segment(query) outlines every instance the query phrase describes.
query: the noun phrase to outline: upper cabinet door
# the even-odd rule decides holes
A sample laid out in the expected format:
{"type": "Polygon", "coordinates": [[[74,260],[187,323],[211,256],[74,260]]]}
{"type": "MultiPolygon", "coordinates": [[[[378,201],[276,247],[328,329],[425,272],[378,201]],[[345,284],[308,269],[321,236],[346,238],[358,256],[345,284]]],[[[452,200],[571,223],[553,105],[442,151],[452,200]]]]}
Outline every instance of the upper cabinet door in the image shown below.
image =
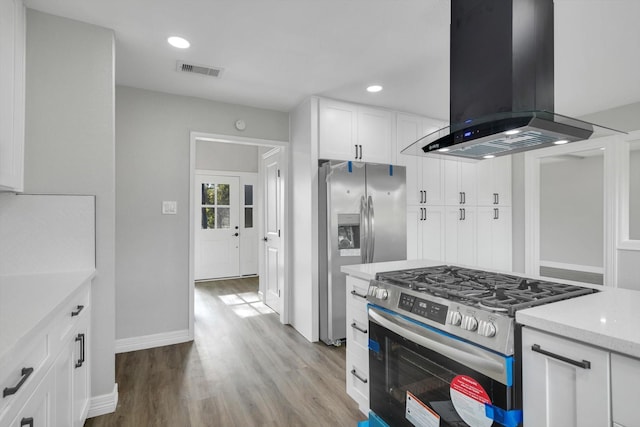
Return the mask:
{"type": "Polygon", "coordinates": [[[0,0],[0,190],[21,192],[23,188],[24,136],[24,119],[25,113],[24,104],[25,44],[25,10],[22,0],[0,0]]]}
{"type": "Polygon", "coordinates": [[[485,206],[495,205],[506,206],[511,206],[511,156],[504,156],[502,157],[480,161],[477,166],[478,205],[485,206]]]}
{"type": "Polygon", "coordinates": [[[421,117],[398,113],[396,124],[396,137],[398,150],[397,157],[397,163],[406,167],[407,206],[424,204],[424,190],[422,187],[422,157],[411,155],[401,154],[401,151],[420,137],[421,133],[421,117]]]}
{"type": "Polygon", "coordinates": [[[319,99],[319,158],[324,159],[347,160],[359,160],[360,155],[358,144],[357,126],[358,120],[357,107],[351,104],[327,99],[319,99]]]}
{"type": "Polygon", "coordinates": [[[358,106],[358,121],[357,136],[359,147],[361,151],[360,160],[373,163],[392,163],[393,142],[394,114],[389,111],[369,108],[358,106]]]}

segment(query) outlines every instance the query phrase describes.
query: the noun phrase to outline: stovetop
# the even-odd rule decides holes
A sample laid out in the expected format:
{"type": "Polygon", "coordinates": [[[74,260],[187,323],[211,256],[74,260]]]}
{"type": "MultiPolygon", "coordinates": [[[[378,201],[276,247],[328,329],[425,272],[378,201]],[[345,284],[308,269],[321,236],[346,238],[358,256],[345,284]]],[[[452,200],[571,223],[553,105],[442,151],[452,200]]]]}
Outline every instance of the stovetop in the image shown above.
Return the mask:
{"type": "Polygon", "coordinates": [[[375,279],[370,281],[367,298],[369,303],[481,346],[506,355],[514,354],[515,313],[518,310],[598,292],[593,289],[548,281],[446,265],[378,273],[375,279]]]}
{"type": "Polygon", "coordinates": [[[453,266],[442,265],[438,266],[378,273],[375,280],[404,288],[472,306],[482,310],[502,313],[513,318],[517,310],[597,292],[593,289],[553,282],[540,280],[453,266]]]}

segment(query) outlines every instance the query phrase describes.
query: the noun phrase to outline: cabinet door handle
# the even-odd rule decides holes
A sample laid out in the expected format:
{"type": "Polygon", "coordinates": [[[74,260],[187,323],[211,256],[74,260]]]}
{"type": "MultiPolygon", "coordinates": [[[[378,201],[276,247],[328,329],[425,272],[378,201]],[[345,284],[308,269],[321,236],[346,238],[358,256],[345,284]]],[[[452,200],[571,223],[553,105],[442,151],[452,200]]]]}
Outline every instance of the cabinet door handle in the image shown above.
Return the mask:
{"type": "Polygon", "coordinates": [[[459,210],[459,220],[462,221],[463,219],[463,210],[461,207],[459,210]]]}
{"type": "Polygon", "coordinates": [[[80,342],[80,357],[77,361],[74,368],[78,368],[82,366],[85,361],[85,334],[83,333],[79,333],[75,339],[76,342],[80,342]]]}
{"type": "Polygon", "coordinates": [[[466,220],[466,210],[464,207],[462,210],[463,216],[463,220],[466,220]]]}
{"type": "Polygon", "coordinates": [[[427,220],[426,208],[422,208],[424,213],[424,220],[427,220]]]}
{"type": "Polygon", "coordinates": [[[358,145],[356,144],[354,144],[355,150],[355,160],[358,160],[358,145]]]}
{"type": "Polygon", "coordinates": [[[365,299],[368,297],[365,295],[361,294],[360,295],[357,291],[353,290],[351,292],[352,295],[365,299]]]}
{"type": "Polygon", "coordinates": [[[21,378],[17,385],[13,387],[8,387],[4,388],[3,393],[3,398],[15,394],[22,386],[31,374],[32,374],[34,370],[33,366],[29,368],[22,368],[21,373],[21,378]]]}
{"type": "Polygon", "coordinates": [[[497,204],[501,203],[499,201],[499,193],[496,193],[496,204],[497,204]]]}
{"type": "Polygon", "coordinates": [[[462,192],[459,192],[459,204],[463,204],[462,192]]]}
{"type": "Polygon", "coordinates": [[[463,204],[466,204],[466,192],[462,192],[463,200],[463,204]]]}
{"type": "Polygon", "coordinates": [[[362,332],[360,333],[366,334],[368,333],[367,329],[360,328],[354,321],[351,325],[352,328],[356,330],[362,332]]]}
{"type": "Polygon", "coordinates": [[[84,306],[82,305],[77,305],[76,309],[70,313],[73,318],[74,316],[78,316],[84,308],[84,306]]]}
{"type": "Polygon", "coordinates": [[[365,378],[364,378],[357,373],[355,369],[352,369],[351,372],[352,375],[362,382],[366,384],[369,381],[365,378]]]}
{"type": "Polygon", "coordinates": [[[22,418],[21,422],[20,423],[20,427],[26,426],[33,427],[34,425],[34,421],[33,417],[28,417],[30,418],[22,418]]]}
{"type": "Polygon", "coordinates": [[[535,352],[540,353],[547,356],[564,362],[584,369],[590,369],[591,365],[589,361],[586,360],[578,361],[547,351],[542,349],[540,345],[536,344],[532,344],[531,350],[535,352]]]}

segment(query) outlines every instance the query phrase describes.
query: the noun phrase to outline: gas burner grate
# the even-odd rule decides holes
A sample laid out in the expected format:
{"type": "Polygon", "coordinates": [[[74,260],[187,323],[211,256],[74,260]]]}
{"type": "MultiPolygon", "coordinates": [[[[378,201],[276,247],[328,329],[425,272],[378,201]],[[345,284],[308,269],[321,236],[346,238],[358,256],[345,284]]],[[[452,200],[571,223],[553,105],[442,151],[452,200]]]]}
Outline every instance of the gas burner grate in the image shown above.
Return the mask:
{"type": "Polygon", "coordinates": [[[378,273],[376,279],[380,281],[393,284],[420,292],[427,293],[442,298],[463,302],[487,310],[505,313],[513,317],[518,310],[596,292],[595,290],[576,286],[503,274],[445,265],[433,267],[378,273]]]}

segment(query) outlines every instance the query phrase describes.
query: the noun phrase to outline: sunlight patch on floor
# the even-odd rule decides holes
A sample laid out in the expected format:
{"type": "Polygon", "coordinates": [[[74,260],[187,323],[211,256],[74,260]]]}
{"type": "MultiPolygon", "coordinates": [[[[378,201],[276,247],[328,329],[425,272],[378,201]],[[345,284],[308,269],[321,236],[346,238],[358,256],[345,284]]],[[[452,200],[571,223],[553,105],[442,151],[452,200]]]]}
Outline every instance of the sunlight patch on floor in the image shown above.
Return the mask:
{"type": "Polygon", "coordinates": [[[259,300],[260,298],[258,294],[254,292],[247,292],[245,293],[220,295],[219,298],[224,304],[230,306],[231,310],[237,315],[242,318],[252,317],[257,315],[274,313],[275,312],[259,300]]]}

